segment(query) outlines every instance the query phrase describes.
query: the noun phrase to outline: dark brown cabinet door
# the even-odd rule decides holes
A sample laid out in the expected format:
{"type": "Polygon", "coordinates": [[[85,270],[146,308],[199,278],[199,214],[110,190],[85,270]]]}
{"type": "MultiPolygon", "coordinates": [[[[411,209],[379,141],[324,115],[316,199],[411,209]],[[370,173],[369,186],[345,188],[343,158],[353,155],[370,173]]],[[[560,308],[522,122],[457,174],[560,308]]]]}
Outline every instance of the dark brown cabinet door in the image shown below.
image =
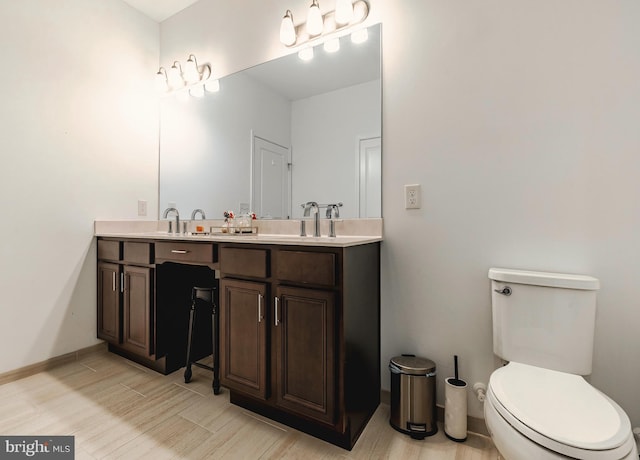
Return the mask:
{"type": "Polygon", "coordinates": [[[221,350],[220,359],[221,383],[228,388],[262,399],[267,399],[267,341],[266,284],[229,279],[222,279],[220,283],[220,336],[221,350]]]}
{"type": "Polygon", "coordinates": [[[277,351],[276,366],[278,387],[277,391],[276,404],[281,407],[327,423],[333,423],[335,419],[336,396],[335,361],[335,294],[328,291],[314,290],[280,286],[277,289],[274,307],[274,327],[277,351]]]}
{"type": "Polygon", "coordinates": [[[152,305],[151,294],[151,269],[147,268],[131,266],[124,266],[123,312],[123,336],[122,345],[128,349],[141,355],[148,356],[152,354],[151,345],[151,309],[152,305]]]}
{"type": "Polygon", "coordinates": [[[97,333],[98,337],[109,342],[116,344],[120,342],[120,278],[119,265],[110,263],[98,262],[98,297],[97,314],[98,318],[97,333]]]}

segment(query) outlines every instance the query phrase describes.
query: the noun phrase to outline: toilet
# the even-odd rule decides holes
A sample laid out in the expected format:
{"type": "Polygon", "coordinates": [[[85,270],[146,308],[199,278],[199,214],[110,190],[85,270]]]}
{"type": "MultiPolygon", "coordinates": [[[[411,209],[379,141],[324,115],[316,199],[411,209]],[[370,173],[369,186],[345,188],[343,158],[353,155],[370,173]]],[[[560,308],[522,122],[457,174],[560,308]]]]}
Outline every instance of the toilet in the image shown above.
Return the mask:
{"type": "Polygon", "coordinates": [[[599,288],[599,280],[589,276],[490,268],[489,275],[491,282],[494,353],[509,363],[493,372],[490,378],[484,406],[485,422],[495,445],[504,460],[561,459],[609,460],[638,459],[638,453],[628,416],[618,404],[588,383],[582,376],[591,374],[596,306],[596,293],[599,288]]]}

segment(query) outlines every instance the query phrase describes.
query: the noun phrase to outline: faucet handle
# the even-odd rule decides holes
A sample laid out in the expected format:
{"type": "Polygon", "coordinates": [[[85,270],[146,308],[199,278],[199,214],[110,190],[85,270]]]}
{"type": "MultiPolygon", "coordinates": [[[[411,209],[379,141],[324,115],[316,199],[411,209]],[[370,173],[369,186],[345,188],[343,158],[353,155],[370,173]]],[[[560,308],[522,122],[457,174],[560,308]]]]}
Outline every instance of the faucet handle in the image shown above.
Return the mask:
{"type": "Polygon", "coordinates": [[[332,217],[339,218],[340,216],[339,209],[342,205],[342,203],[337,203],[339,204],[329,204],[327,205],[326,218],[331,219],[332,217]]]}

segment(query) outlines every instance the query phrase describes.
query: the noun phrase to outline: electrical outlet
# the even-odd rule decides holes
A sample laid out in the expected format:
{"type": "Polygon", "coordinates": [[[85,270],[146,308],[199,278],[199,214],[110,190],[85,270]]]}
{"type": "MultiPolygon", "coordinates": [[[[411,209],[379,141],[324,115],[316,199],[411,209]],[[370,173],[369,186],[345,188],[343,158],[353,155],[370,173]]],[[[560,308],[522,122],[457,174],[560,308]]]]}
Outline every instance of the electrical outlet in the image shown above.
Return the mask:
{"type": "Polygon", "coordinates": [[[412,184],[404,186],[405,196],[405,209],[421,209],[421,186],[418,184],[412,184]]]}
{"type": "Polygon", "coordinates": [[[147,216],[147,201],[145,200],[138,200],[138,216],[147,216]]]}

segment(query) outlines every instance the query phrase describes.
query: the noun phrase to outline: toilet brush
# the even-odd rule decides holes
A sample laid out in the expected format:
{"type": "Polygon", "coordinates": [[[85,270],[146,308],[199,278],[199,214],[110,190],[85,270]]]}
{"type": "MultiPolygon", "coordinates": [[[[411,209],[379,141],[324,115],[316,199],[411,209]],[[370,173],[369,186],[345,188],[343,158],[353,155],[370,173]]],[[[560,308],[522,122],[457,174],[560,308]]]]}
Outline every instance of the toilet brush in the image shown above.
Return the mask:
{"type": "Polygon", "coordinates": [[[458,356],[454,354],[454,378],[449,377],[445,381],[445,433],[448,438],[457,442],[465,441],[467,437],[467,383],[459,379],[458,364],[458,356]]]}

